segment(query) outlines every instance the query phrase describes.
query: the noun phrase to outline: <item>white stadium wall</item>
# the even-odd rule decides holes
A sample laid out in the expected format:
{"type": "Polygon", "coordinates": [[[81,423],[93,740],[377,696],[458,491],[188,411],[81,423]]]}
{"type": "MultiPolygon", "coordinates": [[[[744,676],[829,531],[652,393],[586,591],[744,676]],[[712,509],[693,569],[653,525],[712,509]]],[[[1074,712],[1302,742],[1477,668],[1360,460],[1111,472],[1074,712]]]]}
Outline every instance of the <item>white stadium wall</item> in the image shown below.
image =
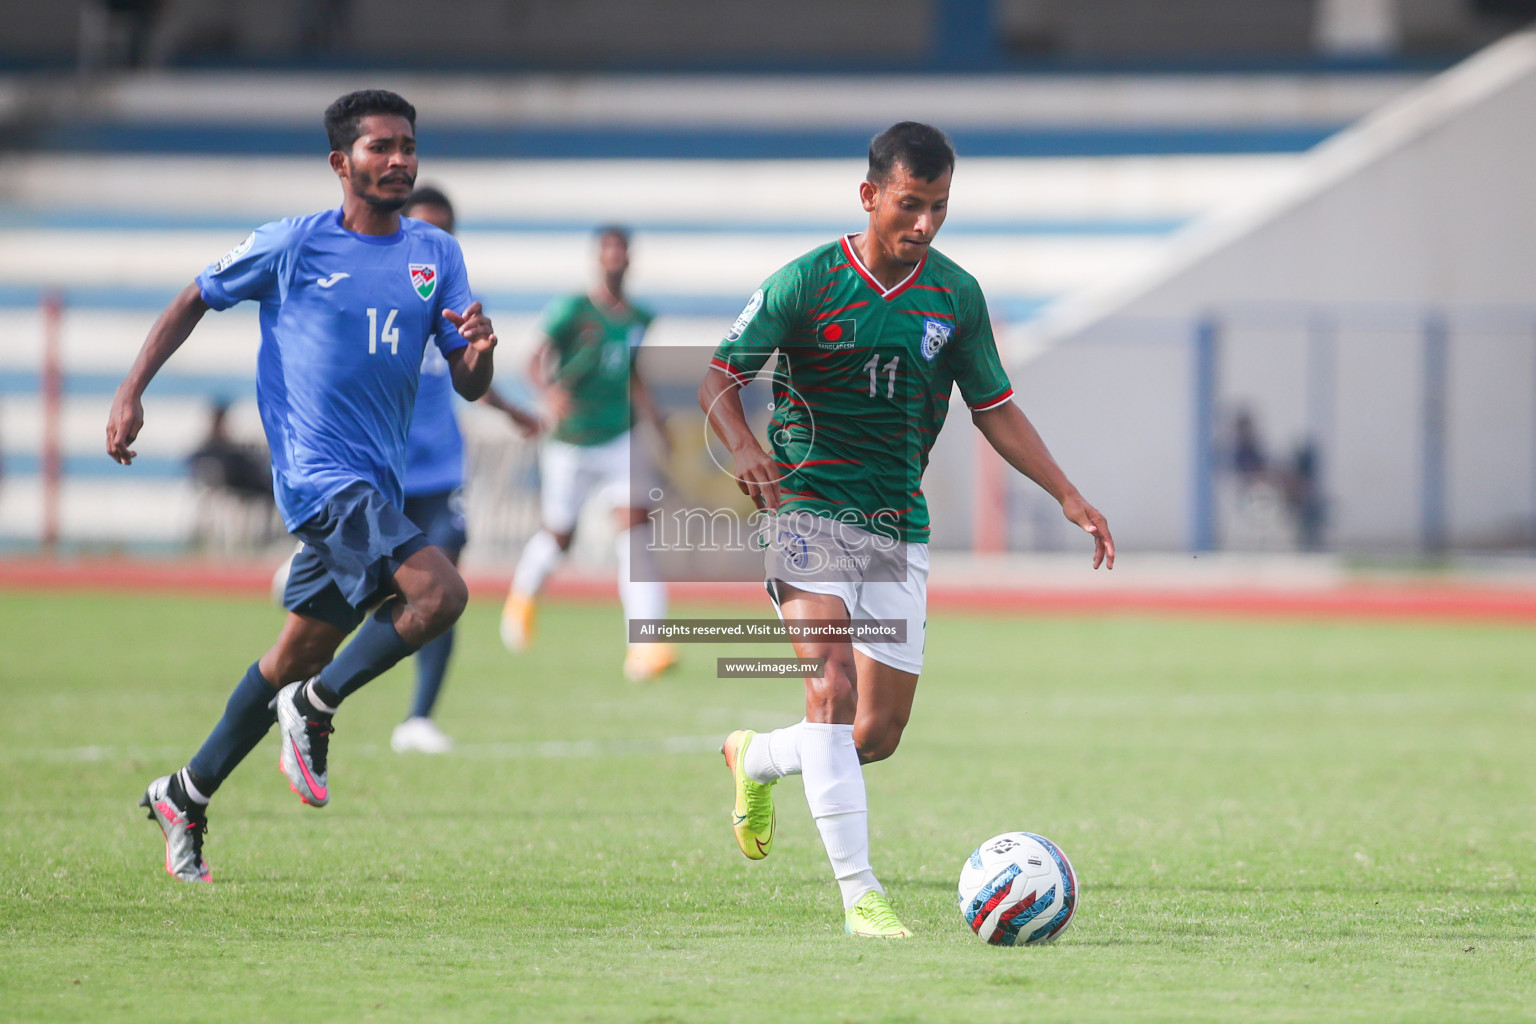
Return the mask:
{"type": "Polygon", "coordinates": [[[1027,409],[1130,547],[1178,548],[1191,545],[1197,460],[1192,336],[1204,317],[1218,330],[1215,395],[1218,424],[1236,408],[1254,411],[1275,453],[1307,436],[1321,441],[1331,543],[1345,550],[1409,550],[1442,544],[1459,549],[1529,543],[1536,518],[1536,176],[1536,32],[1510,36],[1313,149],[1288,188],[1212,213],[1172,240],[1157,266],[1069,295],[1013,337],[1027,409]],[[1427,440],[1437,409],[1445,425],[1440,441],[1427,440]]]}

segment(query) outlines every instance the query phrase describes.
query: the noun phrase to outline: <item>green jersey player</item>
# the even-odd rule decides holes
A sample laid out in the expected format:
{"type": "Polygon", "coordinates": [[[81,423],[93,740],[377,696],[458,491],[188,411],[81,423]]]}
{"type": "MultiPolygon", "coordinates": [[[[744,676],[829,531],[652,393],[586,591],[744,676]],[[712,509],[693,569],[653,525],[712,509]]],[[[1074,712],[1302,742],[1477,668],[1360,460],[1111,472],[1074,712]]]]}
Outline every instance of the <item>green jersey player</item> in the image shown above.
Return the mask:
{"type": "Polygon", "coordinates": [[[771,785],[783,775],[802,773],[807,799],[842,890],[846,931],[857,936],[908,937],[870,866],[866,798],[861,765],[891,756],[909,718],[922,659],[926,605],[928,515],[920,481],[955,385],[983,436],[1011,465],[1060,501],[1064,514],[1094,538],[1093,567],[1113,565],[1115,547],[1105,518],[1073,487],[1017,404],[998,356],[982,294],[973,277],[930,246],[947,213],[955,153],[946,135],[931,126],[905,121],[874,137],[860,197],[869,218],[866,230],[813,250],[772,275],[753,296],[718,348],[698,395],[715,431],[732,454],[738,485],[770,514],[767,561],[768,590],[785,620],[901,620],[906,630],[898,642],[866,642],[856,637],[794,641],[798,657],[824,660],[823,676],[805,680],[805,721],[762,735],[739,729],[722,748],[737,791],[732,824],[744,855],[759,860],[771,850],[774,826],[771,785]],[[738,390],[765,368],[772,369],[773,406],[766,451],[746,422],[738,390]]]}
{"type": "MultiPolygon", "coordinates": [[[[640,485],[645,468],[642,460],[632,473],[631,408],[651,422],[664,445],[668,438],[659,412],[637,369],[636,352],[653,317],[628,299],[623,285],[630,265],[629,231],[619,226],[605,226],[596,232],[598,282],[591,291],[555,300],[545,312],[540,347],[533,367],[552,429],[540,449],[542,529],[525,544],[503,611],[500,636],[510,651],[523,651],[532,640],[535,597],[573,538],[582,506],[594,497],[615,509],[620,596],[627,620],[665,618],[667,594],[653,565],[648,563],[650,521],[639,497],[651,489],[640,485]]],[[[670,644],[630,644],[623,664],[626,676],[637,683],[649,680],[671,667],[677,659],[670,644]]]]}

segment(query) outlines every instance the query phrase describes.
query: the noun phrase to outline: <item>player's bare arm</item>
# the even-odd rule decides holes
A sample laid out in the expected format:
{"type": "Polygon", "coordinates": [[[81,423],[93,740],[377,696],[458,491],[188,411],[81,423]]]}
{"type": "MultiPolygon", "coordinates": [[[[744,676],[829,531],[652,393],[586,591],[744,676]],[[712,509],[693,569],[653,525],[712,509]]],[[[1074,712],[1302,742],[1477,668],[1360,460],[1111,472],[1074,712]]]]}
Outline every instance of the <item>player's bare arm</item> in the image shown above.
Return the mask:
{"type": "Polygon", "coordinates": [[[569,415],[571,408],[570,396],[567,390],[557,382],[557,359],[553,342],[546,336],[541,338],[529,362],[528,369],[529,377],[539,395],[541,412],[546,425],[557,425],[569,415]]]}
{"type": "Polygon", "coordinates": [[[1014,468],[1040,486],[1060,502],[1065,516],[1093,537],[1095,545],[1093,567],[1113,568],[1115,554],[1113,540],[1105,517],[1082,496],[1053,458],[1040,436],[1021,409],[1011,401],[996,408],[973,414],[973,421],[994,449],[1014,468]]]}
{"type": "Polygon", "coordinates": [[[461,313],[445,309],[442,314],[468,343],[448,355],[454,388],[464,398],[471,401],[477,400],[488,391],[494,372],[493,351],[498,341],[490,320],[482,311],[481,302],[475,301],[461,313]]]}
{"type": "Polygon", "coordinates": [[[116,391],[106,428],[106,448],[108,455],[121,464],[128,466],[137,453],[130,449],[143,425],[142,395],[150,382],[169,358],[185,341],[208,308],[197,285],[194,281],[179,293],[156,320],[127,375],[116,391]]]}
{"type": "Polygon", "coordinates": [[[506,400],[492,387],[480,398],[481,402],[507,416],[512,422],[515,428],[525,437],[536,436],[543,428],[543,423],[537,415],[506,400]]]}
{"type": "Polygon", "coordinates": [[[781,503],[778,466],[769,454],[759,444],[746,420],[739,393],[739,386],[717,367],[712,367],[705,375],[699,391],[699,402],[716,434],[731,453],[734,463],[737,486],[759,506],[777,512],[781,503]]]}
{"type": "Polygon", "coordinates": [[[631,371],[630,384],[630,391],[632,406],[639,419],[651,425],[661,447],[661,452],[664,459],[670,459],[673,447],[665,416],[636,365],[631,371]]]}

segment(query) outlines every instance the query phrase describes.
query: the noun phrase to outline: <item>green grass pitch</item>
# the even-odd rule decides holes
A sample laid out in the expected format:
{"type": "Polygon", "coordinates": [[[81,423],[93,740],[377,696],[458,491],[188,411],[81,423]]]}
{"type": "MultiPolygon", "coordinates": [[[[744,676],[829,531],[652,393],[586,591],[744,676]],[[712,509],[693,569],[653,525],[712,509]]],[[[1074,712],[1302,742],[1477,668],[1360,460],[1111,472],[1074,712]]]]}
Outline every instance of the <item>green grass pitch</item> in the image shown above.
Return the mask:
{"type": "Polygon", "coordinates": [[[147,780],[181,765],[206,735],[236,679],[274,637],[280,613],[256,598],[10,593],[0,594],[0,771],[0,1019],[7,1021],[959,1021],[1488,1021],[1536,1019],[1536,633],[1515,626],[1132,617],[1029,618],[934,614],[914,718],[896,758],[867,769],[875,866],[916,938],[903,944],[856,941],[841,934],[841,907],[797,779],[779,785],[780,831],[772,858],[754,865],[737,854],[728,828],[729,780],[714,747],[732,727],[770,728],[799,718],[799,683],[715,678],[717,655],[788,653],[770,646],[687,646],[681,670],[643,689],[620,678],[616,607],[548,604],[536,650],[516,660],[499,649],[491,603],[470,607],[438,717],[462,749],[444,758],[393,755],[387,733],[407,707],[410,673],[398,668],[349,701],[333,742],[331,806],[311,810],[289,793],[270,736],[225,785],[212,809],[208,852],[216,884],[187,887],[163,874],[161,838],[135,804],[147,780]],[[961,861],[985,837],[1020,828],[1059,841],[1081,875],[1082,901],[1073,927],[1049,947],[998,949],[979,944],[958,918],[954,889],[961,861]]]}

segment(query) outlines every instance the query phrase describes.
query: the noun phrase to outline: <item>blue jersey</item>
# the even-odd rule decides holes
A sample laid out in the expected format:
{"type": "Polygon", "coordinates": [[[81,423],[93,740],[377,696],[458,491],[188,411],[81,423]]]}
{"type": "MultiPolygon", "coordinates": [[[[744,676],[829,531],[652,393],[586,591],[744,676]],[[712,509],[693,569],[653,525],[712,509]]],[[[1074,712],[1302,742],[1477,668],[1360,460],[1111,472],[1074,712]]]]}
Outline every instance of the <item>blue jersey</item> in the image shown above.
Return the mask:
{"type": "Polygon", "coordinates": [[[422,366],[414,417],[408,437],[403,490],[408,498],[451,491],[462,486],[464,477],[464,444],[454,411],[455,397],[448,364],[435,346],[427,346],[422,366]]]}
{"type": "Polygon", "coordinates": [[[371,485],[398,506],[403,503],[404,455],[426,346],[433,340],[443,356],[467,344],[442,314],[444,308],[462,312],[472,301],[459,245],[451,235],[416,219],[402,218],[400,231],[388,236],[361,235],[342,228],[340,209],[263,225],[237,247],[203,271],[197,280],[204,302],[219,311],[247,298],[260,302],[261,341],[257,372],[258,405],[272,456],[275,498],[289,530],[318,513],[325,500],[357,480],[371,485]]]}

